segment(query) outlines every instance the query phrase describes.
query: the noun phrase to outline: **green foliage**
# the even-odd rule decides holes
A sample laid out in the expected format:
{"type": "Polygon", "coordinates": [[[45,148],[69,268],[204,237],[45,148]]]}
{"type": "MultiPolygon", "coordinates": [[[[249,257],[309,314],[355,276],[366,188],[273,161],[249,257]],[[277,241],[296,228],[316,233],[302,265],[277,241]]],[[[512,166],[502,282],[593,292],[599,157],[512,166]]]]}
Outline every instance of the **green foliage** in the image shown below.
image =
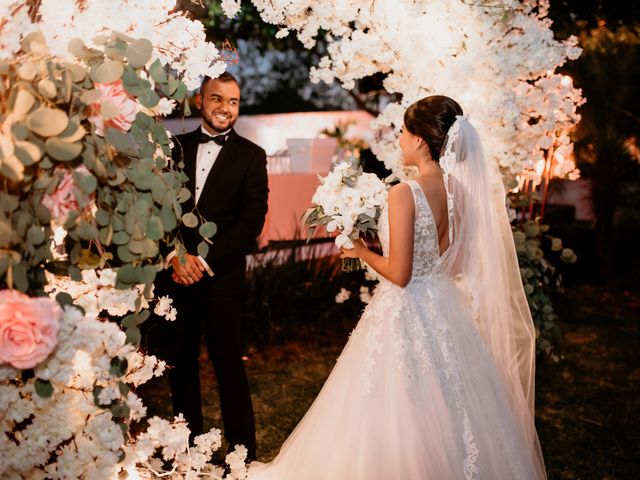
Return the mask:
{"type": "Polygon", "coordinates": [[[274,343],[290,339],[304,329],[305,335],[314,334],[321,335],[324,323],[356,318],[362,308],[362,303],[356,301],[338,305],[334,299],[342,286],[357,291],[361,283],[362,272],[350,274],[341,271],[341,260],[334,256],[320,256],[320,244],[304,247],[302,242],[293,242],[290,249],[273,250],[263,254],[257,265],[250,269],[248,280],[248,290],[250,294],[247,300],[247,330],[252,341],[260,343],[274,343]]]}
{"type": "MultiPolygon", "coordinates": [[[[151,62],[152,46],[149,41],[118,34],[98,39],[101,49],[88,48],[80,38],[69,42],[69,51],[76,56],[77,63],[61,62],[44,53],[43,36],[36,32],[25,39],[22,51],[13,60],[3,61],[0,71],[0,123],[3,127],[0,137],[0,288],[12,288],[41,295],[45,284],[44,268],[53,267],[52,239],[55,226],[66,229],[66,262],[57,262],[55,269],[79,279],[81,269],[102,266],[112,258],[114,266],[120,266],[117,280],[119,288],[141,283],[151,284],[162,265],[160,243],[179,244],[175,231],[182,218],[188,226],[196,228],[202,223],[201,232],[207,239],[215,234],[215,225],[205,223],[191,212],[183,212],[181,204],[189,197],[184,185],[187,176],[169,161],[171,142],[154,109],[163,96],[182,103],[187,92],[184,84],[167,71],[158,60],[151,62]],[[66,216],[53,215],[42,201],[59,193],[70,177],[72,209],[66,216]],[[130,104],[128,117],[116,101],[110,102],[102,89],[106,86],[125,89],[119,93],[130,104]],[[31,52],[32,42],[43,44],[37,52],[31,52]]],[[[133,324],[126,333],[133,344],[139,342],[139,330],[133,324]]]]}
{"type": "Polygon", "coordinates": [[[524,289],[531,311],[537,335],[537,350],[558,359],[553,353],[553,347],[557,344],[560,337],[560,330],[557,322],[557,318],[553,305],[553,297],[561,288],[561,278],[549,257],[554,257],[558,260],[567,263],[573,263],[578,259],[571,249],[563,247],[561,239],[547,234],[550,226],[542,224],[536,219],[517,224],[512,227],[524,289]],[[555,253],[545,255],[545,250],[555,253]]]}

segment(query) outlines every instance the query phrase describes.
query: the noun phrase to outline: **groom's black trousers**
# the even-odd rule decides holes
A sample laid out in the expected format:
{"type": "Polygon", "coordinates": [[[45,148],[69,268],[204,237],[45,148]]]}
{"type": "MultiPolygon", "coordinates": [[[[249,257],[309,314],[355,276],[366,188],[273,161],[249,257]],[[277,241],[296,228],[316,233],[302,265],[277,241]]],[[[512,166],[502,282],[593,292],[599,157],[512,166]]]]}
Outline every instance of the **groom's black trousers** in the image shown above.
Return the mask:
{"type": "Polygon", "coordinates": [[[225,438],[231,449],[239,443],[247,447],[249,458],[256,459],[255,424],[248,382],[242,358],[242,321],[244,306],[244,264],[218,278],[205,275],[202,280],[188,287],[177,286],[169,277],[169,271],[161,272],[156,283],[155,296],[170,295],[178,312],[177,319],[173,322],[162,319],[155,319],[149,330],[146,342],[150,351],[166,361],[170,367],[169,374],[174,414],[182,413],[189,424],[193,437],[203,433],[203,424],[199,370],[200,339],[203,332],[218,382],[225,438]]]}

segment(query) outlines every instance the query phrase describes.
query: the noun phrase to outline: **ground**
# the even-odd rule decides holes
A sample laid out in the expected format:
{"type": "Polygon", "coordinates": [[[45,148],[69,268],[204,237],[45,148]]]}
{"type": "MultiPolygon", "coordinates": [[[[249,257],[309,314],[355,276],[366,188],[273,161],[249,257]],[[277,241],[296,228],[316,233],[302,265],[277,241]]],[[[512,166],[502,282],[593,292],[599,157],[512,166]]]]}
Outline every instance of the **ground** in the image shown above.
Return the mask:
{"type": "MultiPolygon", "coordinates": [[[[638,417],[640,410],[640,357],[637,353],[640,343],[640,294],[628,290],[583,285],[568,289],[557,300],[563,330],[562,343],[556,350],[562,359],[557,363],[542,360],[538,362],[536,422],[550,480],[561,479],[628,480],[640,478],[640,433],[638,417]]],[[[261,461],[270,460],[309,407],[335,363],[353,325],[353,321],[343,321],[321,330],[299,335],[299,339],[282,345],[249,348],[246,363],[253,393],[258,441],[258,456],[261,461]]],[[[204,414],[209,426],[221,426],[215,378],[204,351],[202,357],[203,372],[204,414]]],[[[170,402],[167,384],[161,382],[146,396],[155,411],[170,413],[170,402]]]]}

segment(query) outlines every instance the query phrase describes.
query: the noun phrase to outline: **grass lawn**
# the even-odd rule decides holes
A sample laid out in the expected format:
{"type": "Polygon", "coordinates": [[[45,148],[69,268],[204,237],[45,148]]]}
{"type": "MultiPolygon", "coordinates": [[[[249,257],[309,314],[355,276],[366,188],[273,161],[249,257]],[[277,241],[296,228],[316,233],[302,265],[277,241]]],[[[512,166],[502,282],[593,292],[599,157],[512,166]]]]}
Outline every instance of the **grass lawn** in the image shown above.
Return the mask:
{"type": "MultiPolygon", "coordinates": [[[[563,331],[562,345],[557,350],[562,357],[559,363],[539,362],[537,370],[537,426],[550,479],[612,479],[628,480],[640,478],[640,434],[638,416],[640,412],[640,341],[640,293],[589,286],[569,288],[558,300],[557,309],[560,314],[563,331]]],[[[280,446],[311,404],[331,370],[357,319],[347,319],[322,329],[315,328],[296,335],[296,339],[280,345],[249,348],[246,363],[253,394],[258,440],[258,456],[261,461],[268,461],[276,455],[280,446]]],[[[217,389],[212,369],[203,348],[201,363],[202,367],[205,427],[221,426],[217,389]]],[[[167,381],[161,379],[144,397],[154,413],[170,414],[170,401],[167,381]]]]}

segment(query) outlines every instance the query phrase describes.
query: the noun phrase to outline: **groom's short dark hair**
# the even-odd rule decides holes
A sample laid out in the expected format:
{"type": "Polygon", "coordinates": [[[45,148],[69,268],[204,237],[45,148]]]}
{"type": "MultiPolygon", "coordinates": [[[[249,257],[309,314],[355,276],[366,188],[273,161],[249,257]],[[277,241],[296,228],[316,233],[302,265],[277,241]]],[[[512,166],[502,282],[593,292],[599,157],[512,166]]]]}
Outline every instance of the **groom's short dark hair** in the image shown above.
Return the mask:
{"type": "MultiPolygon", "coordinates": [[[[219,76],[214,79],[225,83],[230,82],[234,82],[240,89],[240,85],[238,81],[235,76],[230,73],[225,71],[219,76]]],[[[199,93],[200,91],[201,95],[204,90],[205,85],[210,81],[215,80],[208,76],[204,76],[201,83],[199,93]]]]}

